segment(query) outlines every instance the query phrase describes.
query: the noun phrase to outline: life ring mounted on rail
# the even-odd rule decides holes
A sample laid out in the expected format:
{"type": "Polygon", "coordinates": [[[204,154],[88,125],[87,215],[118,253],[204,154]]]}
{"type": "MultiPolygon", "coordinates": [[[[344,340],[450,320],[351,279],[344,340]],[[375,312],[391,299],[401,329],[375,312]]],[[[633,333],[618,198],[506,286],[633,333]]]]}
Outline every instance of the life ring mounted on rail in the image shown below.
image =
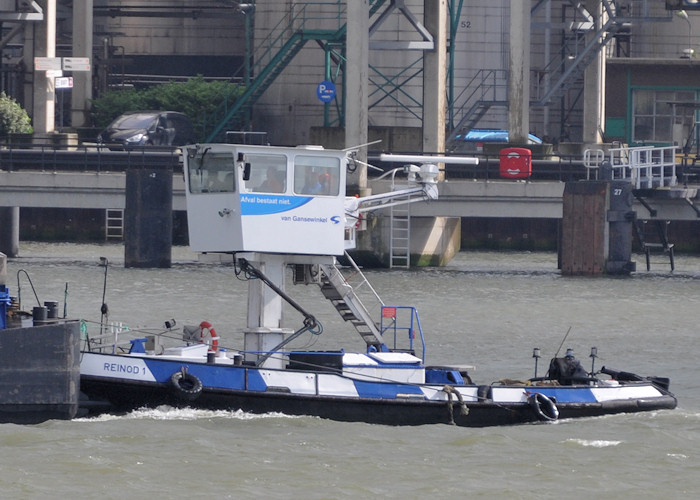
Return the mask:
{"type": "Polygon", "coordinates": [[[211,323],[207,321],[202,321],[199,326],[200,330],[200,343],[204,343],[208,344],[206,339],[205,330],[211,338],[211,343],[209,351],[218,352],[218,345],[219,337],[216,332],[211,323]]]}
{"type": "Polygon", "coordinates": [[[558,419],[559,415],[559,411],[554,401],[553,401],[542,393],[536,392],[528,395],[528,402],[534,411],[539,420],[544,421],[554,421],[558,419]]]}

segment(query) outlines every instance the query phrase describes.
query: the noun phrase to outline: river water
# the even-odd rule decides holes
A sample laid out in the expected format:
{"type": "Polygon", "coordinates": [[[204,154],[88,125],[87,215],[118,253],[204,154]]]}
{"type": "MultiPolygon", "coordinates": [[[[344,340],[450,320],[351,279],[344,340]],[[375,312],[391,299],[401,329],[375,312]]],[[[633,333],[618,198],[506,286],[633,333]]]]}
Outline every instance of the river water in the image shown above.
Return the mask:
{"type": "MultiPolygon", "coordinates": [[[[125,416],[48,422],[34,426],[0,425],[0,490],[3,498],[260,498],[332,499],[381,497],[396,498],[686,498],[700,491],[700,378],[695,373],[700,343],[697,336],[700,316],[700,257],[676,256],[676,271],[671,273],[667,262],[655,262],[647,273],[642,256],[635,256],[640,271],[629,277],[562,277],[556,268],[556,255],[549,253],[511,253],[461,252],[448,267],[405,271],[372,270],[365,273],[386,303],[418,306],[427,341],[427,363],[459,363],[473,365],[472,378],[482,385],[503,378],[526,378],[534,375],[533,347],[542,349],[540,373],[559,347],[572,348],[587,368],[591,346],[599,348],[597,364],[647,375],[669,376],[680,406],[676,410],[474,430],[443,425],[396,427],[334,422],[316,418],[171,409],[140,410],[125,416]]],[[[106,297],[111,319],[134,327],[157,326],[172,318],[181,324],[197,324],[205,318],[214,324],[225,346],[242,348],[240,329],[245,310],[246,284],[235,278],[232,265],[202,264],[186,248],[174,248],[172,269],[123,269],[123,246],[21,243],[21,257],[8,261],[8,285],[15,296],[19,269],[28,271],[40,300],[59,300],[62,313],[65,289],[68,282],[67,315],[99,320],[105,270],[97,265],[100,255],[108,258],[106,297]]],[[[335,348],[362,349],[363,343],[319,297],[313,286],[288,287],[294,297],[316,314],[326,328],[322,335],[307,340],[313,349],[335,348]]],[[[30,286],[22,273],[20,293],[25,310],[36,302],[30,286]]],[[[288,310],[289,327],[300,327],[300,315],[288,310]]]]}

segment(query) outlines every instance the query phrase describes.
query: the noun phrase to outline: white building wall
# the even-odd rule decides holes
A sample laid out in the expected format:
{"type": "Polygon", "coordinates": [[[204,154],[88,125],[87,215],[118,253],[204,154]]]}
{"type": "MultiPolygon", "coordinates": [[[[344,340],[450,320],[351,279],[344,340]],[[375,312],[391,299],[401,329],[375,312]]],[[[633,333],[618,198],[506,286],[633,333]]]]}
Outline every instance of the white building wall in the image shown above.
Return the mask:
{"type": "Polygon", "coordinates": [[[642,23],[631,26],[631,56],[639,58],[667,58],[676,59],[681,57],[684,49],[691,48],[695,50],[696,54],[700,51],[700,11],[688,11],[688,21],[674,14],[668,22],[642,23]]]}
{"type": "MultiPolygon", "coordinates": [[[[111,33],[114,45],[123,46],[125,55],[244,55],[243,15],[234,18],[208,19],[174,18],[97,18],[94,31],[111,33]]],[[[316,87],[324,78],[324,52],[316,42],[310,41],[255,105],[253,129],[269,132],[271,140],[278,144],[298,144],[307,142],[310,127],[323,125],[324,107],[316,95],[316,87]]],[[[473,79],[490,71],[495,72],[489,82],[501,88],[483,98],[505,100],[506,76],[508,68],[509,0],[464,0],[457,33],[454,75],[457,110],[473,90],[468,86],[473,79]]],[[[420,62],[411,67],[422,54],[418,50],[370,50],[370,125],[420,127],[422,92],[422,77],[406,78],[422,69],[420,62]],[[392,84],[399,85],[402,91],[386,96],[392,84]]],[[[531,63],[531,96],[541,93],[548,77],[554,81],[559,74],[551,61],[560,58],[570,42],[567,18],[574,14],[571,2],[550,1],[551,24],[546,24],[546,5],[532,1],[531,6],[540,5],[532,18],[531,63]],[[545,58],[548,43],[550,58],[545,58]]],[[[700,11],[689,12],[690,23],[676,15],[666,22],[633,22],[631,28],[631,56],[641,58],[678,58],[689,44],[700,52],[700,11]]],[[[553,140],[579,140],[582,97],[575,85],[547,107],[532,107],[530,115],[530,131],[553,140]]],[[[283,25],[295,29],[288,21],[306,3],[298,0],[257,0],[255,16],[255,47],[258,54],[268,33],[284,19],[283,25]]],[[[344,6],[348,0],[328,0],[307,5],[307,28],[337,29],[345,23],[344,6]]],[[[370,41],[419,40],[416,31],[399,12],[393,12],[370,41]]],[[[507,128],[507,114],[505,107],[495,107],[478,123],[478,127],[507,128]]],[[[404,0],[407,6],[421,22],[424,0],[404,0]]],[[[228,9],[227,4],[212,0],[197,3],[228,9]]],[[[341,75],[337,75],[338,96],[353,89],[342,89],[341,75]]],[[[169,0],[173,6],[191,5],[190,0],[169,0]]],[[[334,102],[330,107],[331,120],[337,120],[338,114],[334,102]]],[[[110,0],[110,4],[134,5],[128,0],[110,0]]],[[[644,4],[643,0],[628,0],[634,9],[644,4]]],[[[655,13],[663,15],[663,1],[653,4],[662,9],[655,13]]],[[[488,92],[487,84],[477,91],[488,92]]],[[[615,54],[612,45],[607,53],[615,54]]]]}
{"type": "MultiPolygon", "coordinates": [[[[413,42],[422,41],[421,36],[400,12],[395,11],[384,22],[378,31],[370,37],[369,72],[371,83],[369,89],[369,124],[376,126],[395,126],[422,127],[422,110],[421,106],[423,90],[422,59],[423,51],[402,49],[376,49],[372,44],[378,43],[413,42]],[[391,96],[386,94],[392,92],[391,96]]],[[[423,1],[405,2],[418,21],[423,22],[423,1]]]]}
{"type": "MultiPolygon", "coordinates": [[[[94,23],[94,31],[102,36],[108,36],[114,46],[122,48],[125,55],[242,55],[244,51],[243,14],[232,16],[233,7],[222,7],[222,3],[212,0],[196,1],[197,6],[215,7],[227,15],[219,18],[204,17],[195,19],[191,17],[96,17],[94,23]]],[[[128,0],[112,0],[108,3],[102,0],[95,0],[95,6],[108,5],[117,8],[123,6],[133,6],[139,3],[128,0]]],[[[193,6],[191,0],[171,0],[166,3],[176,11],[178,7],[193,6]]],[[[140,2],[146,4],[151,2],[140,2]]]]}
{"type": "MultiPolygon", "coordinates": [[[[457,120],[462,117],[461,108],[466,105],[465,111],[469,107],[474,95],[481,95],[486,100],[503,100],[507,98],[506,89],[507,83],[506,76],[508,68],[508,46],[509,0],[496,0],[488,2],[480,2],[476,0],[468,0],[464,2],[456,38],[455,65],[454,69],[456,114],[457,120]],[[478,90],[474,87],[485,78],[487,83],[478,90]]],[[[492,107],[489,112],[477,125],[483,128],[505,128],[507,123],[507,109],[503,107],[492,107]]]]}
{"type": "MultiPolygon", "coordinates": [[[[324,52],[316,42],[308,41],[302,50],[259,100],[254,111],[254,128],[269,132],[272,143],[281,144],[298,144],[307,142],[310,127],[324,125],[324,114],[323,103],[316,96],[316,87],[324,78],[324,52]]],[[[423,55],[417,50],[370,50],[369,60],[370,68],[370,101],[369,121],[372,126],[421,126],[421,121],[412,114],[422,116],[422,75],[409,79],[407,75],[412,75],[422,70],[422,62],[407,69],[423,55]],[[400,92],[387,96],[387,92],[394,85],[400,86],[400,92]]],[[[304,2],[287,1],[258,0],[256,14],[256,46],[263,44],[263,37],[285,17],[289,20],[291,15],[303,6],[304,2]]],[[[399,12],[394,12],[369,41],[415,41],[421,39],[408,21],[399,12]]],[[[344,4],[329,3],[327,7],[312,5],[306,6],[308,18],[317,17],[310,25],[308,21],[306,27],[338,27],[338,20],[345,24],[344,4]]],[[[422,22],[423,0],[407,0],[406,4],[418,20],[422,22]]],[[[343,91],[354,91],[343,87],[340,75],[336,83],[339,98],[343,91]]],[[[333,102],[331,106],[331,119],[336,127],[338,115],[333,102]]]]}

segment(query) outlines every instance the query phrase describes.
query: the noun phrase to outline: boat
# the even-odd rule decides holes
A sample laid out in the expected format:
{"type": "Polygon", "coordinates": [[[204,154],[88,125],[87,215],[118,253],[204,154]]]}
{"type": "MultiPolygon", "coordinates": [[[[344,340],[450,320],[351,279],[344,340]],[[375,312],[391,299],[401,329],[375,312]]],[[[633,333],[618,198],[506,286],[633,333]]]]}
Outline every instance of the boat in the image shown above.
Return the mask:
{"type": "MultiPolygon", "coordinates": [[[[139,408],[166,405],[208,409],[315,416],[334,420],[396,425],[451,424],[470,427],[546,422],[563,419],[676,408],[677,402],[667,378],[641,375],[605,367],[594,369],[598,349],[591,350],[591,371],[585,370],[570,350],[552,358],[545,376],[520,380],[503,379],[490,385],[472,382],[469,365],[426,364],[427,343],[416,307],[383,303],[348,253],[372,211],[400,204],[427,202],[438,197],[438,157],[383,155],[382,161],[403,164],[387,174],[406,181],[392,191],[361,197],[345,196],[346,174],[359,164],[352,152],[311,147],[285,147],[227,144],[188,145],[183,151],[190,247],[201,254],[223,254],[230,258],[231,277],[248,281],[248,310],[238,341],[242,348],[231,348],[233,339],[222,339],[211,322],[179,326],[175,319],[166,321],[159,331],[137,331],[101,323],[96,333],[87,329],[81,354],[80,387],[89,402],[85,411],[121,413],[139,408]],[[363,339],[367,348],[359,352],[344,349],[317,351],[294,348],[295,340],[322,333],[323,325],[290,294],[286,282],[314,286],[363,339]],[[301,315],[297,329],[281,316],[285,302],[301,315]]],[[[469,157],[450,161],[475,162],[469,157]]],[[[533,354],[537,363],[540,357],[538,348],[533,354]]]]}

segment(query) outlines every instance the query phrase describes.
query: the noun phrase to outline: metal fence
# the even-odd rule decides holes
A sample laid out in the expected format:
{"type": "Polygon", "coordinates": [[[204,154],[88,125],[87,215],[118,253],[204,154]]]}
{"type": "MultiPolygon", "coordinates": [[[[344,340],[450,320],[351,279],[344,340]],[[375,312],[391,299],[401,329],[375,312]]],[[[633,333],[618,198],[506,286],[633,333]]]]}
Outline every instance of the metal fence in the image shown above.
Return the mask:
{"type": "Polygon", "coordinates": [[[145,168],[181,170],[181,160],[179,148],[156,148],[152,147],[125,151],[111,151],[105,148],[83,147],[65,150],[50,146],[36,146],[31,149],[0,149],[0,170],[9,171],[33,170],[40,171],[57,171],[114,172],[123,172],[130,168],[145,168]]]}

